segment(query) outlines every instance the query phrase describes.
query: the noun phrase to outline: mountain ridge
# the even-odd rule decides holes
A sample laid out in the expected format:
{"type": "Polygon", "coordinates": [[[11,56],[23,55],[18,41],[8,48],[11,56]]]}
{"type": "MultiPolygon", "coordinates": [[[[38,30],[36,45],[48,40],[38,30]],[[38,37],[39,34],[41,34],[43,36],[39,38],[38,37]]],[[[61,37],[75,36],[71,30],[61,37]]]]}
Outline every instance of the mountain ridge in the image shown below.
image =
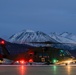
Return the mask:
{"type": "MultiPolygon", "coordinates": [[[[22,31],[17,33],[13,35],[9,38],[9,42],[11,42],[21,44],[28,44],[31,42],[47,42],[48,41],[54,43],[58,43],[58,42],[63,44],[58,44],[52,45],[55,47],[64,49],[68,49],[72,50],[76,49],[76,41],[73,40],[76,40],[75,38],[71,38],[74,36],[76,36],[71,33],[65,32],[61,34],[58,34],[54,32],[55,33],[50,33],[49,35],[44,33],[45,32],[36,31],[28,30],[24,30],[22,31]],[[72,37],[70,37],[71,35],[72,37]],[[65,36],[65,34],[66,34],[66,35],[65,36]],[[67,36],[67,37],[66,38],[66,36],[67,36]],[[69,38],[68,39],[68,37],[69,37],[69,38]]],[[[40,46],[43,44],[31,44],[29,45],[40,46]]],[[[50,44],[49,46],[51,46],[50,44]]]]}

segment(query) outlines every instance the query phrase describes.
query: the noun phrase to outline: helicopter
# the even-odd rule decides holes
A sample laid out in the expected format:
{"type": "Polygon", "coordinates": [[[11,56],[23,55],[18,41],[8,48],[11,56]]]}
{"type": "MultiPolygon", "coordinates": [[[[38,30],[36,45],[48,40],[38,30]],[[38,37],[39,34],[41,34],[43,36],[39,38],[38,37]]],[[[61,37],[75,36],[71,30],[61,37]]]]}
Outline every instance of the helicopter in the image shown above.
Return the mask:
{"type": "MultiPolygon", "coordinates": [[[[10,64],[14,64],[16,62],[22,64],[26,63],[24,62],[29,62],[31,64],[34,62],[41,62],[48,65],[51,64],[66,64],[66,65],[71,63],[71,61],[72,63],[74,58],[71,54],[71,53],[68,52],[70,51],[61,49],[50,47],[52,46],[46,47],[48,46],[43,47],[39,46],[41,47],[35,47],[31,46],[25,47],[25,45],[19,44],[18,48],[19,46],[19,49],[21,45],[23,48],[23,49],[27,48],[27,50],[23,50],[23,52],[21,52],[21,48],[19,52],[17,49],[18,53],[12,54],[11,55],[12,50],[9,51],[6,46],[7,44],[8,43],[13,44],[13,46],[18,45],[16,44],[14,45],[15,44],[6,41],[2,39],[1,41],[0,39],[0,45],[2,49],[3,54],[1,54],[0,61],[3,61],[3,57],[4,58],[14,61],[10,64]]],[[[60,43],[46,42],[31,42],[29,43],[36,44],[50,44],[48,45],[56,44],[60,44],[60,43]]]]}

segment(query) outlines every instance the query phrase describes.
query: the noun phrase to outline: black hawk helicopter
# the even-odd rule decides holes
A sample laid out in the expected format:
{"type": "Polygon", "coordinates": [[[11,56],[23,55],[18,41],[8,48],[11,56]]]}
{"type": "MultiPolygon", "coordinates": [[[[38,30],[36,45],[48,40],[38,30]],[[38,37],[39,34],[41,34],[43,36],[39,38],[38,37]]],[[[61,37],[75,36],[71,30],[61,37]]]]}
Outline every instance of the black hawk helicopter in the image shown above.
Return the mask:
{"type": "MultiPolygon", "coordinates": [[[[52,47],[51,45],[57,44],[61,44],[63,43],[59,43],[47,42],[49,41],[45,42],[31,42],[29,43],[36,44],[44,44],[47,46],[40,47],[42,46],[38,47],[30,46],[26,47],[25,45],[20,44],[14,44],[6,41],[2,39],[1,41],[0,39],[0,45],[2,49],[2,53],[4,53],[0,55],[0,62],[2,63],[3,62],[3,58],[5,58],[14,61],[10,64],[14,64],[15,62],[22,63],[22,64],[26,62],[32,63],[35,62],[42,62],[49,65],[50,64],[71,64],[69,63],[73,62],[74,58],[69,52],[68,50],[65,50],[57,48],[52,47]],[[12,54],[12,50],[9,51],[7,47],[6,48],[7,44],[7,43],[11,43],[8,45],[13,44],[14,48],[15,46],[16,45],[20,45],[18,46],[20,50],[16,50],[19,52],[17,53],[15,49],[15,53],[12,54]],[[19,47],[22,46],[22,49],[19,47]],[[23,52],[22,50],[23,48],[23,52]],[[28,50],[25,50],[26,49],[28,50]]],[[[11,46],[9,47],[12,49],[13,49],[11,46]]]]}

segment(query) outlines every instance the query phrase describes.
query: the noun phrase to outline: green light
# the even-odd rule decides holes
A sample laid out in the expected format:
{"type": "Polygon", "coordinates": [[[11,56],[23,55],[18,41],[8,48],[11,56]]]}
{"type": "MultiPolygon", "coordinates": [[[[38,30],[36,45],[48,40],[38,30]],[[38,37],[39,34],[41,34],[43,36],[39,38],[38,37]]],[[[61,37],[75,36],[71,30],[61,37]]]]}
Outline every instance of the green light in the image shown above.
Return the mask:
{"type": "Polygon", "coordinates": [[[58,61],[55,59],[53,59],[53,63],[56,63],[58,61]]]}
{"type": "Polygon", "coordinates": [[[60,52],[63,52],[63,50],[60,50],[60,52]]]}

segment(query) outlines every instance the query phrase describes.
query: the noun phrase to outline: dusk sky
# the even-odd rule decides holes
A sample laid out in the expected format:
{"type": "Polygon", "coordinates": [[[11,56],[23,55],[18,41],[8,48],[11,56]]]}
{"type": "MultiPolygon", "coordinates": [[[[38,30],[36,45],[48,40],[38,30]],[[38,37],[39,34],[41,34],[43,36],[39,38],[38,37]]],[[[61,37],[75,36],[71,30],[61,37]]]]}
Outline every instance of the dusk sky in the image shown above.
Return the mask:
{"type": "Polygon", "coordinates": [[[42,31],[49,34],[51,32],[61,33],[64,32],[69,32],[75,34],[76,34],[76,0],[0,0],[0,37],[5,38],[3,39],[8,39],[12,34],[16,33],[25,29],[30,29],[36,31],[42,31]]]}

